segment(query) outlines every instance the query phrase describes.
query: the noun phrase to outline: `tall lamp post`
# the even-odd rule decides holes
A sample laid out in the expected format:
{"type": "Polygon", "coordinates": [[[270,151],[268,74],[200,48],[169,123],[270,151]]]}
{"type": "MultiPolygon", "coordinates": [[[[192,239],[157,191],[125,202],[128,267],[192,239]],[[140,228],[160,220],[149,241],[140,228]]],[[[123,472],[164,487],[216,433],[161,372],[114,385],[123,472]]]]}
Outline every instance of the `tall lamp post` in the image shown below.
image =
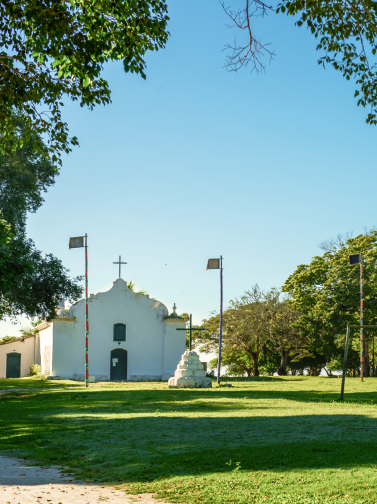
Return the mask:
{"type": "Polygon", "coordinates": [[[363,330],[364,326],[363,321],[363,269],[362,265],[363,259],[361,252],[360,254],[354,254],[349,256],[349,263],[351,266],[356,264],[360,264],[360,349],[361,353],[360,358],[360,375],[361,381],[363,381],[364,371],[364,339],[363,330]]]}
{"type": "Polygon", "coordinates": [[[220,384],[221,362],[221,357],[222,335],[222,329],[223,307],[223,271],[222,262],[223,258],[221,255],[219,259],[208,259],[207,268],[205,269],[220,269],[220,317],[219,340],[219,347],[218,366],[217,379],[217,383],[220,384]]]}
{"type": "Polygon", "coordinates": [[[89,388],[89,368],[88,349],[89,329],[88,306],[88,265],[87,242],[87,234],[84,236],[78,237],[74,237],[70,238],[69,245],[69,249],[74,248],[80,248],[85,247],[85,386],[89,388]]]}

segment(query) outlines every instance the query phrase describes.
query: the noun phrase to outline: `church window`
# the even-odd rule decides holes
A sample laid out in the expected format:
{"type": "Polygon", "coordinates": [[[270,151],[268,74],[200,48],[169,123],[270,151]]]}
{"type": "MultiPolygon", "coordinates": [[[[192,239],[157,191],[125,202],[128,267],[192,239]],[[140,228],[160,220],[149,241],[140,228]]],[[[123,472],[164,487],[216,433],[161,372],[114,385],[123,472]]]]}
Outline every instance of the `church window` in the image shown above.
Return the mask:
{"type": "Polygon", "coordinates": [[[125,341],[126,339],[126,325],[121,323],[116,323],[118,324],[114,324],[114,338],[113,336],[114,341],[125,341]]]}

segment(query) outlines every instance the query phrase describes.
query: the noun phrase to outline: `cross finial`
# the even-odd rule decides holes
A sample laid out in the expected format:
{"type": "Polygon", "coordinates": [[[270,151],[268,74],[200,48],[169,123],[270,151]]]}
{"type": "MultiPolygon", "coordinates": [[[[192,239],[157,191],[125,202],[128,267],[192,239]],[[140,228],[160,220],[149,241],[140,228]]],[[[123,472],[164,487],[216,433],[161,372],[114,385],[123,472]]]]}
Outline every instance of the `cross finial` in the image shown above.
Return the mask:
{"type": "Polygon", "coordinates": [[[176,311],[177,307],[175,303],[174,304],[173,308],[172,306],[173,312],[175,315],[176,313],[176,311]]]}
{"type": "Polygon", "coordinates": [[[122,262],[121,260],[121,256],[119,256],[119,261],[117,262],[113,262],[113,264],[118,264],[119,266],[119,278],[121,278],[121,264],[127,264],[126,262],[122,262]]]}

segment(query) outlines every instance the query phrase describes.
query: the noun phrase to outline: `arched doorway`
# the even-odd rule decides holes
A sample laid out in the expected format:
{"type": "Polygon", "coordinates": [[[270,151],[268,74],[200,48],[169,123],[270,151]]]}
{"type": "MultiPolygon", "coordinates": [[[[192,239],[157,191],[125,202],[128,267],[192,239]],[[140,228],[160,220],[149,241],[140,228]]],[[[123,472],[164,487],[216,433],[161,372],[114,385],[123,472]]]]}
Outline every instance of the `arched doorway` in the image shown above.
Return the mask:
{"type": "Polygon", "coordinates": [[[123,349],[118,348],[111,351],[110,370],[110,380],[115,381],[123,381],[127,380],[127,351],[123,349]]]}
{"type": "Polygon", "coordinates": [[[20,378],[20,370],[21,358],[21,354],[17,353],[9,353],[8,355],[7,353],[6,368],[6,378],[20,378]]]}

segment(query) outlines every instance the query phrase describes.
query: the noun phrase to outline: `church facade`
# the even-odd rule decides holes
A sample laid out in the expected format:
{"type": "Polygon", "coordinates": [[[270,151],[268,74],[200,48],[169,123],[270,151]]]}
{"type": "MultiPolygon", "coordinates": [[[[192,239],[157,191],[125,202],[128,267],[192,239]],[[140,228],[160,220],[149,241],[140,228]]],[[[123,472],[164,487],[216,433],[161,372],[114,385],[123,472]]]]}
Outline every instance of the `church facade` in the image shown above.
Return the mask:
{"type": "MultiPolygon", "coordinates": [[[[109,291],[90,296],[88,301],[89,317],[89,374],[91,380],[100,381],[112,380],[119,381],[167,380],[172,376],[185,350],[186,334],[184,330],[177,330],[186,328],[185,321],[174,313],[170,316],[165,305],[147,295],[131,291],[124,280],[120,278],[114,282],[109,291]]],[[[50,323],[44,322],[36,327],[39,331],[37,359],[42,367],[42,372],[52,378],[83,380],[85,367],[85,316],[84,299],[71,306],[68,313],[60,315],[50,323]]],[[[0,344],[0,374],[2,361],[6,357],[0,344]]],[[[18,350],[21,360],[20,369],[27,367],[22,362],[22,351],[18,350]]]]}

